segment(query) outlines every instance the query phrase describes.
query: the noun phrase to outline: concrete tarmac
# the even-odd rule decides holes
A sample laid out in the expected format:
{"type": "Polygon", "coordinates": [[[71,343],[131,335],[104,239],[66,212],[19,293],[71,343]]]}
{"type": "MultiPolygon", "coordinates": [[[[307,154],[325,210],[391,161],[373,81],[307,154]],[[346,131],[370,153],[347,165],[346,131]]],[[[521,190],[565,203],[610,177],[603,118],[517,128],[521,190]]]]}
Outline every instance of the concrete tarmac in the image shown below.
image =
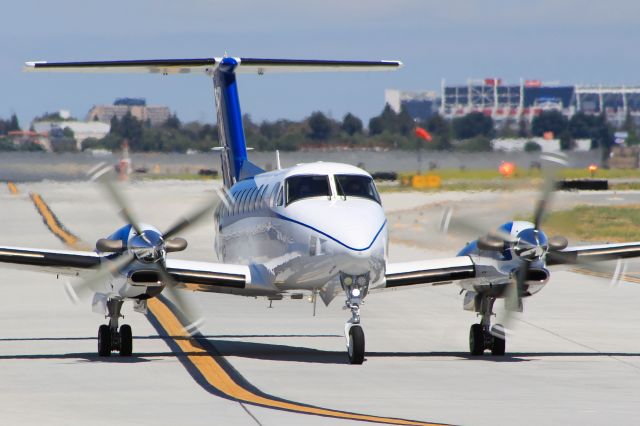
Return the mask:
{"type": "MultiPolygon", "coordinates": [[[[462,310],[462,299],[456,286],[425,287],[369,295],[362,312],[367,341],[367,361],[361,366],[347,365],[342,330],[348,316],[337,299],[327,308],[320,303],[314,318],[312,304],[305,300],[282,300],[270,307],[267,300],[201,293],[191,295],[207,318],[202,330],[209,356],[230,371],[243,387],[272,399],[366,415],[464,425],[553,424],[636,424],[640,399],[640,286],[627,282],[611,288],[607,279],[556,270],[545,290],[525,301],[525,312],[517,321],[516,334],[508,339],[506,357],[468,357],[468,330],[476,315],[462,310]]],[[[2,268],[0,314],[0,424],[66,425],[95,424],[202,425],[358,424],[362,423],[242,402],[215,394],[189,366],[185,355],[145,317],[126,306],[124,322],[132,325],[134,336],[134,357],[99,358],[96,354],[96,330],[105,320],[92,312],[88,301],[72,306],[55,276],[2,268]]],[[[19,194],[11,194],[4,184],[0,189],[0,244],[44,248],[65,248],[64,243],[48,230],[27,193],[38,192],[64,226],[90,245],[123,223],[98,190],[88,183],[46,183],[18,184],[19,194]]],[[[453,256],[460,247],[460,238],[434,233],[442,206],[450,204],[493,225],[532,210],[535,193],[415,194],[384,194],[385,208],[389,211],[392,261],[453,256]]],[[[130,184],[125,190],[141,220],[163,229],[202,200],[202,194],[211,190],[212,182],[151,182],[130,184]]],[[[214,260],[212,226],[207,223],[184,234],[191,246],[174,257],[198,260],[214,260]]],[[[638,203],[638,192],[596,194],[574,193],[561,196],[561,203],[638,203]]]]}

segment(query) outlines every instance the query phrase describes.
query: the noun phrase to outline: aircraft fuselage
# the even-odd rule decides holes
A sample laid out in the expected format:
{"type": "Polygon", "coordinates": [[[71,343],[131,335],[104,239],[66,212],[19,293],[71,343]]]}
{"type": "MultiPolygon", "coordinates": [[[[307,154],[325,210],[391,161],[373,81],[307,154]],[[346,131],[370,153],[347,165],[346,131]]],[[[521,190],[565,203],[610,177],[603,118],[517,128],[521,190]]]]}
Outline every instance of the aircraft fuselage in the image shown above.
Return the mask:
{"type": "Polygon", "coordinates": [[[340,274],[356,277],[367,276],[369,288],[384,285],[388,238],[386,219],[371,176],[361,169],[344,164],[318,162],[260,174],[237,183],[229,189],[235,201],[216,210],[216,251],[219,259],[225,263],[260,264],[265,267],[268,281],[282,290],[321,290],[332,292],[340,290],[340,274]]]}

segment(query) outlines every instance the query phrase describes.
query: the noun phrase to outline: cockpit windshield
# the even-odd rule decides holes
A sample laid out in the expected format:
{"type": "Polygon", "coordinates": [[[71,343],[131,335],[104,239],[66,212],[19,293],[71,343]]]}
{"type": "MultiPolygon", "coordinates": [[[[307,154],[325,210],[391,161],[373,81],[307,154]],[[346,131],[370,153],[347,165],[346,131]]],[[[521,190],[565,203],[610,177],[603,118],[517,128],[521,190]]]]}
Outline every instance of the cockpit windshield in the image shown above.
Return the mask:
{"type": "Polygon", "coordinates": [[[299,175],[295,176],[291,176],[286,179],[286,201],[287,205],[291,203],[305,198],[318,197],[331,197],[331,191],[328,176],[324,175],[299,175]]]}
{"type": "Polygon", "coordinates": [[[370,199],[379,203],[381,202],[373,181],[371,177],[362,175],[338,174],[340,175],[335,175],[336,185],[338,196],[352,196],[366,198],[370,199]]]}

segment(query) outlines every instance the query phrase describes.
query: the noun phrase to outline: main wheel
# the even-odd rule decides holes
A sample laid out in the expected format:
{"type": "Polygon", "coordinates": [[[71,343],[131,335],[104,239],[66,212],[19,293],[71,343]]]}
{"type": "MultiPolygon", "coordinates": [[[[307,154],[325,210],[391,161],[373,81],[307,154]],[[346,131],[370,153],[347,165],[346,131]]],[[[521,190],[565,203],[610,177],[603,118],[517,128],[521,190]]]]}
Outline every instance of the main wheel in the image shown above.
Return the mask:
{"type": "Polygon", "coordinates": [[[99,327],[98,336],[98,356],[110,356],[111,352],[111,332],[109,326],[104,324],[99,327]]]}
{"type": "Polygon", "coordinates": [[[506,342],[504,338],[502,338],[498,337],[494,335],[492,336],[491,347],[491,351],[492,355],[497,356],[503,356],[505,353],[505,348],[506,342]]]}
{"type": "Polygon", "coordinates": [[[364,333],[361,327],[357,325],[355,325],[350,328],[349,333],[349,338],[348,355],[350,364],[356,364],[358,365],[363,363],[365,354],[365,338],[364,333]]]}
{"type": "Polygon", "coordinates": [[[483,354],[485,349],[484,332],[483,326],[480,324],[473,324],[470,329],[469,340],[469,346],[471,355],[479,356],[483,354]]]}
{"type": "Polygon", "coordinates": [[[119,331],[120,335],[120,356],[131,356],[132,352],[132,330],[130,326],[125,324],[121,326],[119,331]]]}

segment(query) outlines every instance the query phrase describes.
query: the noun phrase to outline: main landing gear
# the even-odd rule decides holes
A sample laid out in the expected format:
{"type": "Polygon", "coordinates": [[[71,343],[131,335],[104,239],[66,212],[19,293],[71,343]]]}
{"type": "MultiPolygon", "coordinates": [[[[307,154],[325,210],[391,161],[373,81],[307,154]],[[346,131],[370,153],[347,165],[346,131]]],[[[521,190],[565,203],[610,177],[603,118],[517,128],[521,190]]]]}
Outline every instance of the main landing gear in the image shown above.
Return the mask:
{"type": "Polygon", "coordinates": [[[505,338],[504,329],[501,325],[497,324],[492,327],[490,321],[493,314],[493,306],[495,301],[495,297],[482,297],[480,307],[481,322],[478,324],[473,324],[470,329],[469,340],[470,353],[475,356],[482,355],[486,349],[491,350],[492,355],[501,356],[505,355],[505,338]]]}
{"type": "Polygon", "coordinates": [[[104,324],[99,327],[98,334],[98,354],[103,357],[110,356],[112,351],[117,350],[121,356],[131,356],[132,352],[132,331],[130,326],[125,324],[118,328],[118,322],[121,315],[122,300],[110,299],[107,304],[109,322],[108,326],[104,324]]]}

